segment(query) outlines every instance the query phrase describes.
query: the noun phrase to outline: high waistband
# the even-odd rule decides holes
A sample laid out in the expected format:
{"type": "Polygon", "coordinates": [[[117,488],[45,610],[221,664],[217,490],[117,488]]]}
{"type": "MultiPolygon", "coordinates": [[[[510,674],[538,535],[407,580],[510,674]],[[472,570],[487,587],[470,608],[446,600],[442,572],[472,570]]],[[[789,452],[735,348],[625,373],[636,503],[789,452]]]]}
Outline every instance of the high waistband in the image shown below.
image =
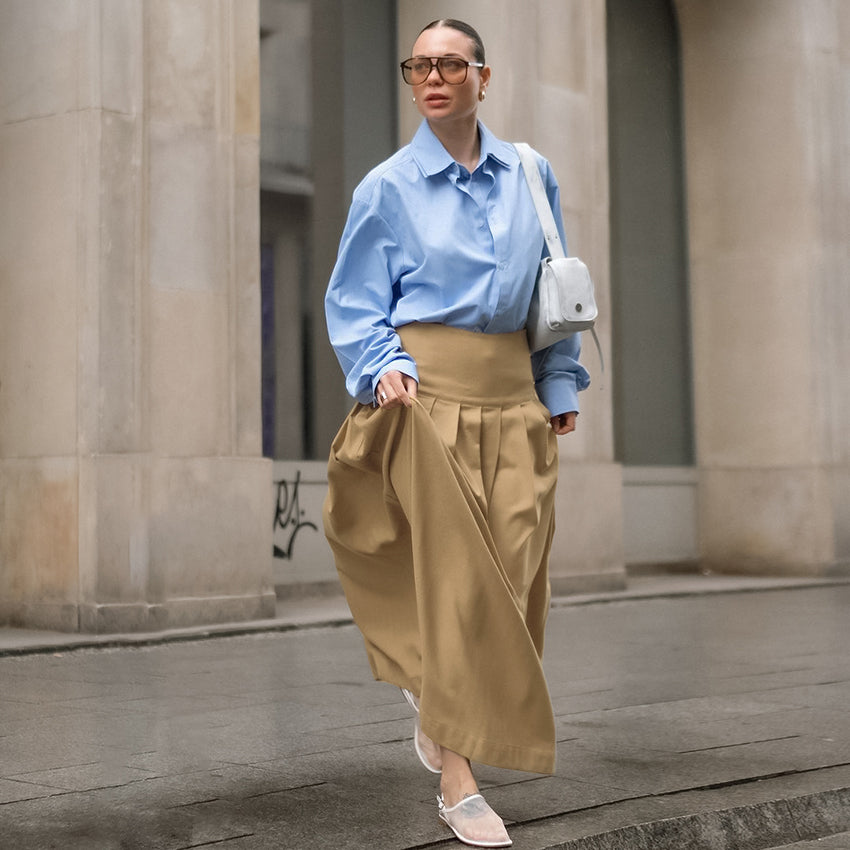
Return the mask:
{"type": "Polygon", "coordinates": [[[485,406],[498,407],[536,399],[526,332],[522,330],[511,333],[493,334],[479,333],[440,324],[414,323],[397,328],[405,351],[411,355],[417,364],[420,379],[419,394],[485,406]]]}

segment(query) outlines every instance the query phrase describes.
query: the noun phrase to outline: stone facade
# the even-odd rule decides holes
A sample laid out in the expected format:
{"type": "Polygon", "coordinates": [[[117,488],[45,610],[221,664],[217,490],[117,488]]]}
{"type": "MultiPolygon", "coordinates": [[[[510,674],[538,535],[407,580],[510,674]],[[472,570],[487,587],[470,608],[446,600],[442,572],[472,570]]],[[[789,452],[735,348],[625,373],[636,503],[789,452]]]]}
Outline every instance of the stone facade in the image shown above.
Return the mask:
{"type": "MultiPolygon", "coordinates": [[[[278,466],[261,457],[259,226],[259,5],[255,0],[8,0],[0,6],[0,485],[0,623],[89,631],[143,629],[268,616],[274,611],[274,584],[329,586],[335,576],[315,524],[321,500],[321,462],[278,466]],[[280,482],[301,482],[302,518],[280,509],[280,482]],[[282,565],[271,553],[296,535],[307,560],[282,565]]],[[[579,432],[562,442],[562,472],[551,574],[559,592],[622,586],[631,536],[645,561],[665,547],[652,545],[671,528],[667,559],[685,557],[714,570],[817,575],[846,570],[850,560],[850,333],[850,5],[834,0],[675,0],[682,64],[695,460],[693,469],[624,471],[614,457],[615,385],[588,345],[586,359],[596,381],[584,397],[579,432]]],[[[612,352],[607,50],[605,0],[399,0],[395,6],[398,57],[406,53],[424,22],[445,15],[473,21],[483,35],[495,76],[480,115],[499,136],[529,141],[550,159],[559,178],[570,248],[592,267],[602,310],[599,332],[607,363],[612,352]]],[[[367,13],[384,20],[387,4],[349,3],[337,22],[330,0],[312,4],[315,85],[338,98],[316,118],[313,152],[325,161],[311,199],[315,219],[310,296],[316,313],[352,186],[363,167],[354,145],[365,116],[348,108],[359,63],[342,74],[325,57],[344,56],[352,38],[367,56],[369,32],[350,35],[367,13]]],[[[324,445],[348,405],[328,349],[318,340],[313,358],[319,428],[312,442],[324,445]]],[[[409,139],[420,117],[401,86],[397,106],[399,143],[409,139]]]]}
{"type": "Polygon", "coordinates": [[[72,630],[101,631],[146,629],[271,615],[275,607],[269,559],[271,464],[261,457],[259,425],[258,146],[258,18],[256,2],[73,0],[38,3],[13,0],[0,6],[0,75],[3,79],[0,127],[0,425],[0,622],[72,630]]]}
{"type": "Polygon", "coordinates": [[[850,363],[850,155],[850,5],[830,0],[723,0],[707,3],[678,0],[683,56],[697,460],[699,475],[699,552],[704,565],[719,570],[820,574],[846,568],[850,561],[850,385],[846,377],[850,363]]]}

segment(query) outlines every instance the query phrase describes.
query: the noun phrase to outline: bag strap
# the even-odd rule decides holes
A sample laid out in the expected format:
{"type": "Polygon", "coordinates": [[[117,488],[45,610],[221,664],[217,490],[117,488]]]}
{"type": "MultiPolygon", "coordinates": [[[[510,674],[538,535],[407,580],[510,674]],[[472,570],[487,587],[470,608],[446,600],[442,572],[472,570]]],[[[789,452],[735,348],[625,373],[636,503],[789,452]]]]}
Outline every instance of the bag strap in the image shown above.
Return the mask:
{"type": "Polygon", "coordinates": [[[566,255],[546,193],[533,150],[527,143],[520,142],[513,144],[519,156],[526,179],[551,257],[556,258],[565,257],[566,255]]]}
{"type": "MultiPolygon", "coordinates": [[[[550,256],[554,259],[567,256],[565,252],[539,170],[533,150],[527,143],[517,142],[514,146],[519,156],[530,192],[544,235],[550,256]]],[[[604,373],[604,359],[599,339],[595,327],[591,327],[590,330],[599,356],[601,369],[604,373]]]]}

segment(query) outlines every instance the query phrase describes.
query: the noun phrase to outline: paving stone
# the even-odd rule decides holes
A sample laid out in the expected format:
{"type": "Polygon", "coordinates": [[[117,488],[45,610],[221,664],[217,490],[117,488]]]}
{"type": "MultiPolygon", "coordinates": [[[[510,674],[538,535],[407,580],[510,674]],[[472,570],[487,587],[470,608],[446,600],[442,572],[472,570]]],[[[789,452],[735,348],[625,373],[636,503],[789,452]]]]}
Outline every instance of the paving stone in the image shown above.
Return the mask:
{"type": "Polygon", "coordinates": [[[627,795],[622,790],[594,784],[573,781],[559,777],[546,777],[512,784],[498,785],[488,788],[482,784],[487,800],[506,821],[525,822],[575,810],[598,807],[604,804],[625,799],[627,795]]]}
{"type": "MultiPolygon", "coordinates": [[[[0,846],[16,850],[221,847],[242,850],[269,848],[410,848],[428,845],[458,846],[435,815],[439,778],[423,771],[412,750],[412,716],[396,688],[372,682],[359,632],[347,626],[157,644],[0,658],[0,846]]],[[[633,600],[555,608],[550,619],[545,665],[553,696],[559,741],[557,776],[539,777],[482,767],[476,771],[487,799],[510,821],[515,850],[682,850],[758,850],[767,843],[847,831],[850,798],[850,716],[850,660],[843,650],[850,641],[850,586],[633,600]]]]}
{"type": "Polygon", "coordinates": [[[141,781],[151,776],[147,771],[98,762],[93,764],[84,764],[67,767],[31,772],[9,777],[12,781],[29,782],[63,791],[85,791],[108,787],[122,786],[141,781]]]}
{"type": "Polygon", "coordinates": [[[820,794],[793,800],[788,804],[796,821],[801,839],[813,838],[850,829],[850,788],[831,790],[820,794]]]}
{"type": "Polygon", "coordinates": [[[43,786],[27,781],[18,781],[7,779],[0,779],[0,805],[15,802],[20,802],[55,795],[57,791],[56,787],[43,786]]]}
{"type": "Polygon", "coordinates": [[[850,850],[850,832],[843,833],[814,840],[797,842],[793,844],[783,845],[775,850],[809,850],[850,850]]]}

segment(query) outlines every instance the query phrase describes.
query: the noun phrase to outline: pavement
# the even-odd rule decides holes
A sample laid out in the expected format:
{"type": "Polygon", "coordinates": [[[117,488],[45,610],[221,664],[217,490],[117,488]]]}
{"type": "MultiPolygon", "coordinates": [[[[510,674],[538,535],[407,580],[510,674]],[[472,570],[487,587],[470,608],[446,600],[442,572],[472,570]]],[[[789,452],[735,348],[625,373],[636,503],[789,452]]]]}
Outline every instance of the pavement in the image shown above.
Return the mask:
{"type": "MultiPolygon", "coordinates": [[[[460,848],[435,814],[438,779],[421,768],[412,748],[412,715],[398,690],[372,680],[360,637],[341,598],[282,601],[275,620],[145,635],[89,636],[0,628],[0,850],[149,850],[296,848],[460,848]]],[[[555,598],[548,627],[545,665],[556,715],[559,769],[551,778],[477,766],[476,773],[486,798],[508,823],[515,850],[755,850],[763,848],[850,850],[850,581],[722,578],[718,576],[666,576],[632,579],[624,592],[555,598]]]]}

